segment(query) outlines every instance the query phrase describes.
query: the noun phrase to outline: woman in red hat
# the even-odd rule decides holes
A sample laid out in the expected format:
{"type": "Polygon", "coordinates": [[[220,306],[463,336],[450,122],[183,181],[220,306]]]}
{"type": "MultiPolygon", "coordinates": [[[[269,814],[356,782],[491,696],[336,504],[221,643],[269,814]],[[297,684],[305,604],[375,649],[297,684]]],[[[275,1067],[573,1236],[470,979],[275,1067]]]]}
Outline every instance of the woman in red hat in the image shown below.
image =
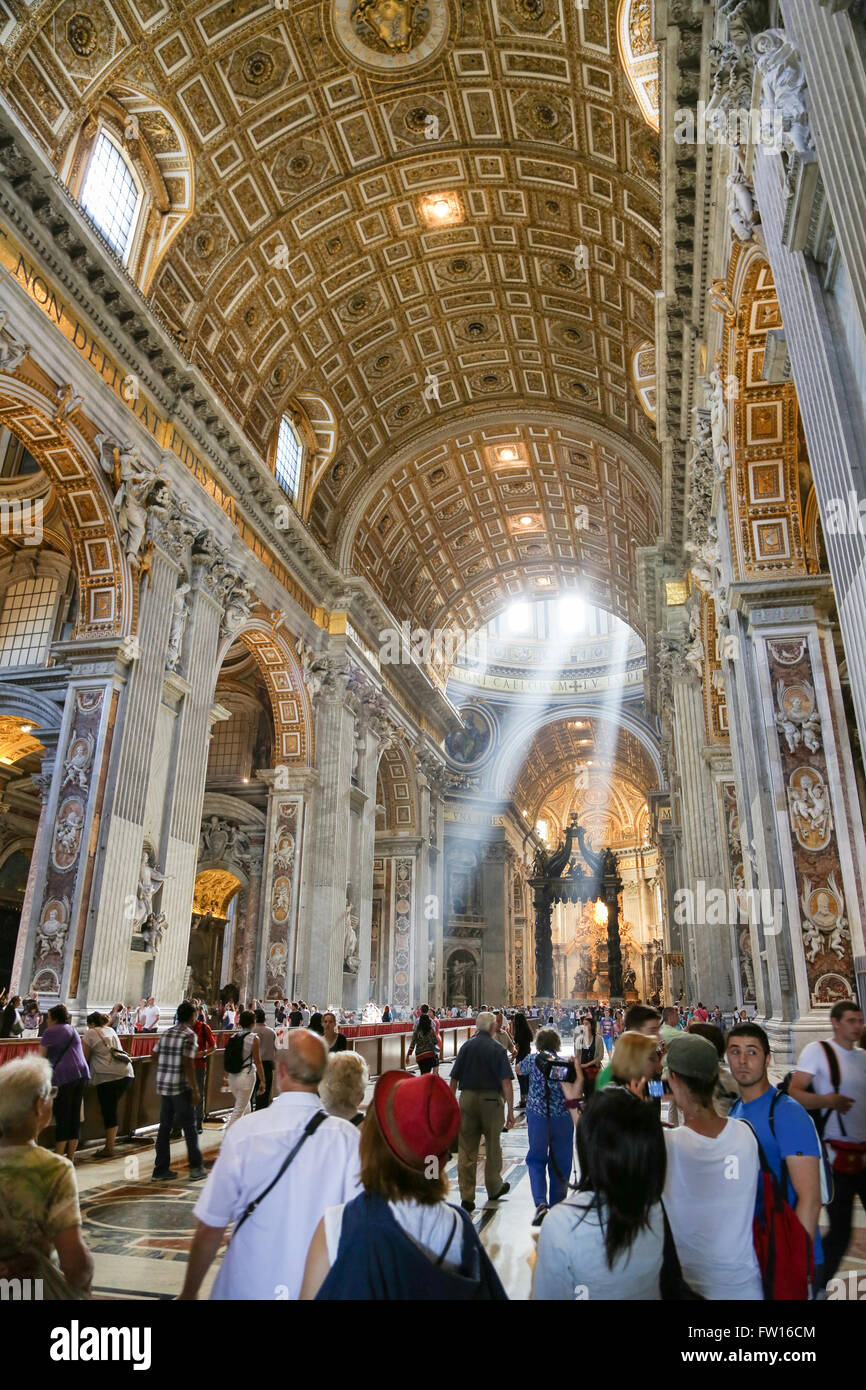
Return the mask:
{"type": "Polygon", "coordinates": [[[506,1300],[506,1294],[467,1213],[446,1201],[448,1185],[445,1169],[460,1123],[460,1109],[447,1083],[432,1073],[415,1078],[399,1070],[380,1076],[361,1133],[360,1149],[362,1194],[342,1207],[329,1208],[317,1227],[308,1253],[301,1300],[436,1299],[506,1300]]]}

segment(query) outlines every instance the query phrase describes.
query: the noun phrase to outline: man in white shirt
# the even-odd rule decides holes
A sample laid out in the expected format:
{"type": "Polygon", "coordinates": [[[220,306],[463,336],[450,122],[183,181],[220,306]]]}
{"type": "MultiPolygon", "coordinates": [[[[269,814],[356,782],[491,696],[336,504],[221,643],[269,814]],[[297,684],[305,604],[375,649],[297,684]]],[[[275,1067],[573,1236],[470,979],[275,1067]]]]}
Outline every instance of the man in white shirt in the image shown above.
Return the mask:
{"type": "Polygon", "coordinates": [[[667,1155],[667,1173],[663,1199],[684,1277],[693,1290],[708,1300],[763,1300],[763,1283],[753,1243],[753,1221],[760,1167],[757,1140],[746,1123],[721,1117],[713,1106],[720,1062],[715,1047],[700,1035],[684,1033],[670,1042],[667,1053],[670,1086],[684,1122],[680,1128],[664,1130],[667,1155]]]}
{"type": "MultiPolygon", "coordinates": [[[[359,1134],[357,1128],[345,1120],[330,1115],[302,1143],[286,1172],[234,1235],[223,1260],[210,1297],[217,1300],[296,1300],[299,1295],[309,1244],[326,1208],[345,1204],[360,1192],[359,1134]]],[[[316,1093],[328,1061],[328,1051],[322,1037],[298,1028],[289,1033],[287,1049],[277,1051],[276,1076],[279,1092],[268,1108],[243,1117],[225,1134],[219,1156],[193,1212],[199,1221],[191,1247],[181,1299],[194,1300],[230,1223],[239,1221],[249,1205],[265,1192],[314,1116],[323,1109],[316,1093]]]]}
{"type": "Polygon", "coordinates": [[[827,1208],[829,1231],[823,1240],[824,1262],[821,1284],[826,1285],[833,1276],[847,1250],[851,1233],[855,1197],[859,1197],[862,1206],[866,1209],[866,1052],[859,1045],[865,1020],[858,1004],[843,1000],[834,1005],[830,1012],[833,1040],[808,1044],[801,1054],[789,1088],[790,1096],[814,1114],[819,1130],[823,1129],[823,1137],[834,1163],[834,1196],[827,1208]]]}
{"type": "Polygon", "coordinates": [[[143,1027],[142,1031],[149,1032],[156,1032],[160,1014],[159,1010],[155,1003],[155,999],[152,995],[147,1001],[147,1004],[143,1012],[143,1027]]]}
{"type": "Polygon", "coordinates": [[[299,1001],[302,1017],[301,1027],[307,1029],[309,1025],[311,1017],[311,1011],[308,1005],[303,1001],[299,1001]]]}

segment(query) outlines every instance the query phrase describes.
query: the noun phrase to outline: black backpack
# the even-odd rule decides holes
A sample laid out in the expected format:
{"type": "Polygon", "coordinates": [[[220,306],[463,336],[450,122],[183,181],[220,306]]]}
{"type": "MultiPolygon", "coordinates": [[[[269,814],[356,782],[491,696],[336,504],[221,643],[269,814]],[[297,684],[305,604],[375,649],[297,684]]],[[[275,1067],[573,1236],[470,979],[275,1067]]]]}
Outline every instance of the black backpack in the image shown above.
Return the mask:
{"type": "Polygon", "coordinates": [[[245,1060],[243,1055],[245,1038],[248,1036],[249,1030],[232,1034],[226,1045],[224,1057],[224,1071],[229,1074],[239,1074],[249,1066],[249,1060],[245,1060]]]}
{"type": "MultiPolygon", "coordinates": [[[[830,1074],[832,1088],[838,1095],[841,1082],[841,1074],[837,1057],[833,1048],[828,1042],[822,1040],[821,1045],[826,1055],[830,1074]]],[[[832,1110],[809,1111],[819,1136],[823,1139],[824,1130],[832,1110]]],[[[795,1073],[791,1070],[784,1077],[777,1087],[777,1091],[782,1094],[789,1094],[791,1082],[795,1073]]],[[[810,1082],[804,1089],[814,1094],[814,1082],[810,1082]]],[[[844,1134],[844,1126],[840,1118],[840,1126],[844,1134]]]]}

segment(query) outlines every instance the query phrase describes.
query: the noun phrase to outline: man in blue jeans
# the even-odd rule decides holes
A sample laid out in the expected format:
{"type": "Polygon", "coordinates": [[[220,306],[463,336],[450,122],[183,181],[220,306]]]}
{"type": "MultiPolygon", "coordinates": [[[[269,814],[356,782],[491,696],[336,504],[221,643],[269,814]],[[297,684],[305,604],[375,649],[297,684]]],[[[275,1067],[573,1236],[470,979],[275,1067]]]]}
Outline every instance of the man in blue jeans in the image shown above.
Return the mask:
{"type": "Polygon", "coordinates": [[[561,1043],[559,1035],[551,1028],[538,1029],[535,1041],[537,1051],[518,1063],[518,1073],[530,1076],[526,1111],[529,1147],[526,1161],[533,1201],[537,1204],[532,1226],[540,1226],[550,1207],[563,1200],[566,1195],[572,1164],[574,1125],[559,1081],[550,1080],[542,1063],[549,1062],[558,1056],[561,1043]]]}
{"type": "MultiPolygon", "coordinates": [[[[823,1252],[818,1223],[821,1206],[821,1143],[810,1115],[799,1103],[770,1084],[767,1075],[770,1059],[770,1044],[766,1032],[756,1023],[739,1023],[727,1035],[727,1059],[730,1070],[740,1090],[740,1098],[730,1109],[728,1118],[746,1120],[756,1133],[770,1167],[781,1183],[783,1162],[787,1173],[787,1200],[813,1243],[816,1271],[815,1288],[819,1287],[823,1252]]],[[[757,1205],[763,1196],[759,1188],[757,1205]]]]}
{"type": "Polygon", "coordinates": [[[191,1026],[196,1011],[190,1001],[182,1001],[177,1010],[177,1023],[159,1038],[154,1048],[157,1064],[156,1090],[161,1097],[160,1123],[156,1143],[155,1162],[152,1181],[173,1181],[180,1175],[170,1170],[170,1137],[174,1125],[182,1128],[187,1147],[190,1180],[201,1180],[207,1176],[198,1142],[195,1111],[200,1099],[195,1067],[198,1040],[191,1026]]]}

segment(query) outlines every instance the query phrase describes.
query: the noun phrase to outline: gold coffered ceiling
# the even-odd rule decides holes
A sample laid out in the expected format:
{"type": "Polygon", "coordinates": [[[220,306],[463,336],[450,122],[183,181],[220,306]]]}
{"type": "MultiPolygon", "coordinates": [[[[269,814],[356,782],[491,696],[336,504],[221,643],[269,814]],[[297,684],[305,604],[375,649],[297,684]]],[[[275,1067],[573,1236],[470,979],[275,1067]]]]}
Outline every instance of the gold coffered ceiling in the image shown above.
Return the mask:
{"type": "Polygon", "coordinates": [[[651,467],[629,464],[614,445],[595,441],[581,430],[533,423],[466,430],[416,454],[373,489],[368,502],[358,499],[359,520],[350,508],[343,532],[354,541],[343,560],[353,571],[366,574],[400,618],[413,616],[429,627],[453,625],[472,631],[500,611],[508,599],[552,596],[579,587],[589,601],[611,610],[631,625],[640,625],[635,595],[636,547],[654,544],[659,528],[658,488],[651,467]]]}
{"type": "Polygon", "coordinates": [[[423,604],[439,613],[461,603],[466,615],[486,614],[512,591],[511,571],[527,572],[533,552],[513,539],[498,477],[479,487],[459,462],[482,414],[537,447],[529,485],[553,584],[569,571],[596,574],[607,563],[610,606],[631,622],[629,541],[618,534],[623,515],[642,545],[657,527],[649,483],[629,509],[631,478],[658,466],[658,446],[630,375],[634,349],[654,334],[654,297],[659,277],[659,170],[657,138],[642,116],[618,59],[616,0],[487,0],[370,3],[252,0],[180,5],[167,0],[72,0],[33,11],[7,0],[3,8],[27,23],[6,25],[6,95],[60,164],[87,116],[107,94],[140,110],[142,93],[167,112],[192,154],[194,211],[162,255],[148,289],[154,303],[182,333],[193,359],[263,453],[268,453],[281,412],[305,392],[328,402],[335,419],[337,453],[321,473],[309,520],[333,553],[355,556],[388,601],[410,602],[403,575],[390,564],[400,534],[411,582],[420,571],[419,543],[408,545],[411,478],[428,473],[431,448],[443,451],[455,485],[440,508],[464,501],[476,538],[435,553],[423,604]],[[595,427],[606,441],[594,510],[608,554],[559,523],[551,483],[565,496],[568,451],[595,427]],[[383,507],[372,501],[361,516],[351,504],[372,487],[394,506],[392,539],[377,530],[383,507]],[[484,583],[464,601],[468,567],[483,560],[497,572],[498,597],[484,583]],[[485,529],[493,505],[500,531],[485,529]],[[438,398],[424,396],[433,374],[438,398]]]}
{"type": "Polygon", "coordinates": [[[647,793],[658,784],[658,777],[645,748],[629,730],[614,727],[606,721],[564,719],[541,729],[531,740],[512,798],[533,824],[539,817],[548,821],[548,838],[555,843],[572,812],[576,812],[597,848],[613,839],[631,843],[643,833],[647,793]]]}

